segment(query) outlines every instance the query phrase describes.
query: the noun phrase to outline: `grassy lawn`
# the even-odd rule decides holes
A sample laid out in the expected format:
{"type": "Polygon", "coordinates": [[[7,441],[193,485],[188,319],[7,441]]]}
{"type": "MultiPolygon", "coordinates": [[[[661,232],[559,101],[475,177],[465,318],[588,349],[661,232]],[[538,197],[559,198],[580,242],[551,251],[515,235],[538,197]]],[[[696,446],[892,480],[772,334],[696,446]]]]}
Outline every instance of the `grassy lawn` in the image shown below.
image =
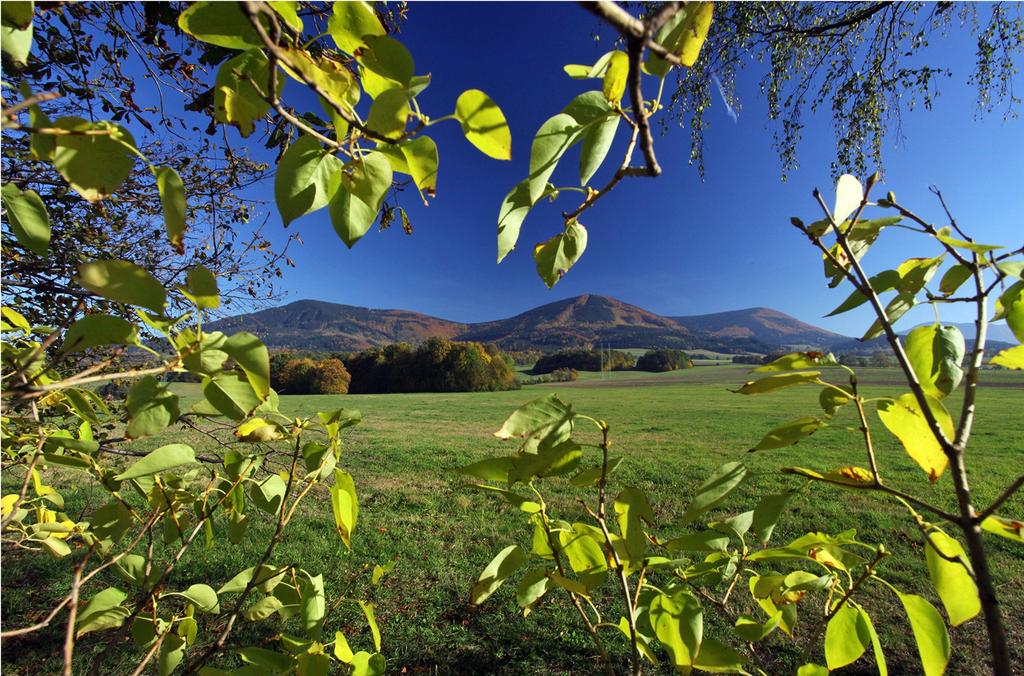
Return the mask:
{"type": "MultiPolygon", "coordinates": [[[[744,397],[727,391],[747,379],[747,367],[702,366],[666,374],[635,373],[583,374],[578,382],[531,386],[519,391],[476,394],[427,394],[282,397],[281,410],[300,416],[341,406],[361,409],[365,422],[349,431],[342,464],[354,475],[361,504],[353,551],[348,554],[335,533],[327,496],[310,498],[276,554],[277,563],[296,562],[311,571],[324,573],[330,611],[325,631],[344,630],[356,650],[372,645],[357,607],[345,599],[370,595],[376,605],[390,671],[442,673],[593,673],[591,644],[561,596],[549,594],[525,620],[515,605],[514,585],[505,585],[480,609],[468,606],[468,589],[491,557],[509,543],[530,544],[525,514],[467,486],[453,468],[512,449],[490,435],[516,406],[554,391],[579,411],[609,421],[615,451],[626,458],[613,478],[614,490],[630,484],[648,491],[665,536],[680,532],[672,526],[703,479],[722,462],[743,460],[753,474],[729,502],[732,513],[752,508],[760,495],[803,483],[777,471],[793,464],[825,470],[848,464],[866,464],[852,409],[842,409],[832,426],[793,448],[746,454],[774,424],[817,412],[818,388],[794,388],[770,395],[744,397]],[[395,559],[394,569],[379,588],[370,589],[367,568],[395,559]]],[[[929,590],[919,534],[898,503],[815,484],[794,497],[772,540],[780,544],[810,530],[838,531],[856,527],[863,542],[883,543],[894,552],[879,572],[899,588],[937,600],[929,590]]],[[[1024,444],[1024,392],[1020,375],[986,371],[968,463],[977,504],[986,506],[1017,473],[1024,444]]],[[[22,617],[25,607],[37,607],[67,590],[63,564],[10,554],[4,558],[2,607],[5,617],[22,617]]],[[[1020,546],[993,536],[988,541],[1016,663],[1024,665],[1024,557],[1020,546]]],[[[880,586],[872,586],[864,602],[883,636],[891,673],[918,673],[920,669],[907,622],[897,601],[880,586]]],[[[193,548],[173,583],[180,586],[203,581],[217,587],[262,553],[255,538],[237,547],[193,548]]],[[[954,511],[955,504],[948,474],[932,485],[878,423],[879,457],[886,481],[954,511]]],[[[61,635],[59,626],[30,640],[5,642],[5,673],[52,672],[61,635]]],[[[984,674],[987,646],[982,620],[977,618],[951,632],[953,655],[949,674],[984,674]]],[[[800,647],[776,631],[759,650],[774,665],[770,673],[792,673],[803,660],[800,647]]],[[[870,396],[902,393],[893,370],[862,369],[862,392],[870,396]]],[[[553,481],[543,491],[558,514],[569,521],[586,520],[563,482],[553,481]]],[[[176,429],[139,445],[147,449],[178,439],[210,452],[216,446],[199,434],[176,429]]],[[[241,641],[275,647],[274,637],[261,625],[244,624],[236,636],[241,641]]],[[[705,607],[705,634],[736,644],[722,620],[705,607]]],[[[69,514],[100,496],[87,485],[66,496],[69,514]]],[[[820,604],[801,606],[802,632],[810,631],[820,604]]],[[[105,656],[102,672],[117,673],[123,669],[116,650],[105,656]]],[[[1019,494],[1000,511],[1019,518],[1024,512],[1024,501],[1019,494]]],[[[843,673],[871,673],[871,658],[864,658],[843,673]]],[[[625,642],[611,632],[605,638],[623,660],[625,642]]],[[[90,663],[107,646],[81,649],[80,660],[90,663]]],[[[738,610],[753,613],[748,593],[739,593],[738,610]]],[[[842,371],[835,371],[833,381],[843,383],[842,371]]],[[[194,385],[179,390],[194,397],[194,385]]]]}

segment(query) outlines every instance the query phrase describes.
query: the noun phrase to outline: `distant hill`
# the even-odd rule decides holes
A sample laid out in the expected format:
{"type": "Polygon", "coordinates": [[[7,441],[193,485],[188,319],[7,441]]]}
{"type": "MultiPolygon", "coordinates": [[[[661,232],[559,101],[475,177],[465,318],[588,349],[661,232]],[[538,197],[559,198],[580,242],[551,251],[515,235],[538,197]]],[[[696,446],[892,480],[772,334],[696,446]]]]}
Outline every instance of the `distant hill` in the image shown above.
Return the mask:
{"type": "Polygon", "coordinates": [[[415,312],[402,310],[379,310],[312,300],[300,300],[284,306],[224,319],[211,323],[208,328],[229,333],[244,330],[259,336],[268,347],[336,351],[360,350],[380,345],[402,341],[417,343],[434,336],[452,338],[464,330],[466,325],[415,312]]]}
{"type": "Polygon", "coordinates": [[[546,304],[506,319],[470,324],[460,323],[405,310],[378,310],[312,300],[302,300],[283,306],[212,322],[208,328],[229,332],[245,330],[258,335],[269,347],[326,351],[351,351],[401,341],[417,343],[433,336],[495,343],[506,349],[539,349],[548,351],[566,347],[602,344],[610,348],[663,347],[683,349],[703,348],[721,352],[767,352],[784,347],[829,347],[834,343],[851,340],[770,309],[760,308],[688,317],[665,317],[610,297],[588,294],[546,304]]]}
{"type": "Polygon", "coordinates": [[[776,310],[760,307],[702,315],[668,317],[692,332],[702,332],[722,340],[748,339],[776,347],[789,347],[796,348],[807,347],[822,348],[850,340],[845,336],[808,324],[776,310]]]}
{"type": "Polygon", "coordinates": [[[589,294],[549,303],[507,319],[471,325],[459,337],[465,339],[496,343],[507,349],[558,348],[602,343],[614,348],[633,347],[671,347],[683,349],[702,346],[704,336],[698,336],[667,318],[610,297],[589,294]]]}

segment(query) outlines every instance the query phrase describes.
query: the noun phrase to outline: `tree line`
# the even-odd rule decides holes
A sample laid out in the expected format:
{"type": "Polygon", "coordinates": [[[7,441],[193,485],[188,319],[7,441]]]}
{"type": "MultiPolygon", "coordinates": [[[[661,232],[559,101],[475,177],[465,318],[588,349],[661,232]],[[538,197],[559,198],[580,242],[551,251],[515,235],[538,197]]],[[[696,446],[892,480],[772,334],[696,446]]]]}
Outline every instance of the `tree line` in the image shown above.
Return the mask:
{"type": "Polygon", "coordinates": [[[518,389],[520,385],[514,372],[512,359],[492,344],[452,341],[445,338],[431,338],[417,347],[403,342],[356,352],[325,355],[297,352],[279,352],[271,356],[271,377],[274,388],[283,394],[317,394],[486,391],[518,389]]]}

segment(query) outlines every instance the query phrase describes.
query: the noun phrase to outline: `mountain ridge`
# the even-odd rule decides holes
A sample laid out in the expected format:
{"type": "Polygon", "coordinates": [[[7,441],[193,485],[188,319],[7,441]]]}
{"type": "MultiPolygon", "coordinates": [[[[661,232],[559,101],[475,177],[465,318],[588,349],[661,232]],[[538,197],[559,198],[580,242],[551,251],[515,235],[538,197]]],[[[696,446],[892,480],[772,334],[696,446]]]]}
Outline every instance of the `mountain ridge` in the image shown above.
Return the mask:
{"type": "Polygon", "coordinates": [[[506,318],[472,323],[453,321],[410,310],[369,308],[304,298],[281,306],[218,320],[208,325],[210,329],[231,332],[244,330],[258,335],[271,349],[301,349],[331,351],[354,351],[401,341],[417,343],[432,337],[497,343],[502,349],[536,349],[547,350],[600,344],[611,348],[640,347],[702,348],[726,352],[767,352],[781,348],[830,349],[832,345],[846,344],[855,339],[817,327],[771,308],[757,307],[698,315],[664,316],[611,297],[597,294],[584,294],[547,303],[506,318]]]}

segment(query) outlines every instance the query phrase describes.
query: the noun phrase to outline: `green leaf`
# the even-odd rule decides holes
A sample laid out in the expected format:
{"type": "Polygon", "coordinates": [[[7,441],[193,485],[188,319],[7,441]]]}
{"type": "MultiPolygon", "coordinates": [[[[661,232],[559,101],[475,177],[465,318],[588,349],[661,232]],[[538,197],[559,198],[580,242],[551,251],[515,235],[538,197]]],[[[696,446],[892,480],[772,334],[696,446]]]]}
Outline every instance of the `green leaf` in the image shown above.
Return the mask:
{"type": "Polygon", "coordinates": [[[216,309],[220,306],[219,288],[214,274],[203,265],[197,264],[188,271],[186,279],[186,285],[178,287],[181,292],[200,309],[216,309]]]}
{"type": "Polygon", "coordinates": [[[870,638],[860,621],[860,612],[849,603],[845,603],[835,613],[828,623],[825,635],[825,653],[827,665],[830,670],[838,669],[852,663],[861,657],[870,643],[870,638]]]}
{"type": "Polygon", "coordinates": [[[418,190],[432,197],[436,192],[437,175],[439,159],[436,143],[429,136],[418,136],[413,139],[397,145],[380,144],[378,150],[387,156],[393,171],[406,173],[412,176],[418,190]]]}
{"type": "MultiPolygon", "coordinates": [[[[893,324],[917,304],[915,296],[909,293],[900,293],[891,299],[884,310],[892,326],[893,324]]],[[[881,335],[885,331],[880,320],[876,320],[869,328],[865,334],[859,339],[863,342],[871,340],[881,335]]]]}
{"type": "MultiPolygon", "coordinates": [[[[25,29],[19,29],[6,23],[0,27],[0,45],[4,54],[8,55],[15,65],[20,67],[25,65],[32,48],[33,30],[31,23],[25,29]]],[[[18,1],[13,4],[22,4],[18,1]]],[[[5,5],[11,2],[8,0],[5,5]]]]}
{"type": "Polygon", "coordinates": [[[971,573],[967,567],[968,558],[963,548],[958,541],[940,530],[936,529],[927,534],[928,544],[925,548],[926,561],[931,580],[946,611],[951,625],[955,627],[978,615],[981,610],[979,593],[971,573]],[[959,557],[964,564],[947,559],[959,557]]]}
{"type": "Polygon", "coordinates": [[[408,95],[404,89],[397,87],[382,91],[376,98],[371,106],[366,125],[372,131],[389,138],[397,138],[404,132],[408,118],[411,114],[408,95]]]}
{"type": "Polygon", "coordinates": [[[484,484],[472,484],[473,487],[499,494],[504,499],[511,504],[517,507],[522,511],[529,513],[538,513],[542,506],[538,503],[531,501],[515,492],[484,484]]]}
{"type": "Polygon", "coordinates": [[[301,34],[303,27],[303,23],[297,12],[298,8],[298,2],[294,0],[276,0],[267,3],[289,27],[298,34],[301,34]]]}
{"type": "Polygon", "coordinates": [[[479,150],[491,158],[501,160],[511,160],[511,133],[504,114],[494,101],[482,91],[475,89],[463,91],[457,100],[454,115],[460,123],[466,139],[479,150]]]}
{"type": "Polygon", "coordinates": [[[544,596],[551,587],[552,583],[545,567],[541,566],[529,570],[518,585],[516,593],[517,602],[522,609],[524,616],[529,614],[539,599],[544,596]]]}
{"type": "Polygon", "coordinates": [[[275,613],[284,608],[284,603],[275,596],[266,596],[246,610],[244,614],[247,620],[255,622],[265,620],[275,613]]]}
{"type": "Polygon", "coordinates": [[[255,506],[271,515],[277,515],[280,511],[284,502],[287,486],[284,480],[277,474],[272,474],[258,483],[250,484],[249,494],[255,506]]]}
{"type": "Polygon", "coordinates": [[[137,380],[128,391],[125,404],[129,419],[125,435],[132,439],[154,435],[176,422],[180,414],[178,396],[169,389],[167,384],[158,382],[155,377],[150,375],[137,380]]]}
{"type": "MultiPolygon", "coordinates": [[[[222,64],[217,73],[214,86],[214,118],[219,122],[236,126],[243,137],[251,135],[255,128],[255,121],[261,119],[270,109],[270,104],[262,98],[261,91],[266,92],[269,85],[269,63],[265,54],[259,49],[252,49],[238,55],[222,64]]],[[[278,95],[284,83],[284,78],[278,78],[278,95]]]]}
{"type": "Polygon", "coordinates": [[[762,439],[750,452],[787,447],[796,444],[804,438],[811,435],[820,429],[828,427],[828,423],[814,416],[809,416],[790,421],[773,429],[765,435],[762,439]]]}
{"type": "Polygon", "coordinates": [[[119,344],[124,345],[139,345],[139,339],[137,329],[132,323],[120,317],[102,314],[91,314],[83,317],[72,324],[65,334],[61,351],[68,354],[86,350],[98,346],[119,344]]]}
{"type": "Polygon", "coordinates": [[[361,66],[363,88],[371,97],[375,98],[384,92],[397,86],[403,89],[409,88],[414,72],[414,64],[412,56],[406,47],[396,39],[386,36],[376,36],[366,35],[362,46],[357,49],[354,55],[361,66]]]}
{"type": "Polygon", "coordinates": [[[129,261],[113,260],[101,260],[80,264],[78,271],[77,283],[94,293],[113,301],[147,308],[161,313],[166,303],[166,293],[163,287],[148,271],[129,261]]]}
{"type": "Polygon", "coordinates": [[[916,595],[896,592],[908,616],[921,660],[925,676],[941,676],[947,667],[951,652],[949,637],[944,623],[938,611],[925,599],[916,595]]]}
{"type": "Polygon", "coordinates": [[[498,255],[497,262],[500,263],[515,247],[518,240],[522,223],[533,205],[529,191],[529,180],[527,179],[514,186],[504,199],[499,210],[497,243],[498,247],[498,255]]]}
{"type": "Polygon", "coordinates": [[[555,393],[532,401],[520,407],[505,421],[500,429],[494,433],[495,437],[504,440],[512,438],[527,438],[544,429],[552,426],[572,417],[573,413],[571,405],[566,404],[560,400],[555,393]]]}
{"type": "Polygon", "coordinates": [[[34,2],[28,1],[22,1],[8,0],[0,6],[0,22],[4,26],[20,29],[25,29],[32,25],[34,10],[34,2]]]}
{"type": "Polygon", "coordinates": [[[615,498],[614,505],[621,534],[625,542],[625,550],[631,563],[641,562],[646,552],[647,538],[643,525],[644,520],[649,524],[653,524],[655,520],[653,511],[645,493],[640,489],[633,487],[627,487],[615,498]]]}
{"type": "MultiPolygon", "coordinates": [[[[685,67],[691,67],[695,64],[708,33],[713,15],[713,2],[694,2],[686,5],[661,28],[655,38],[656,42],[662,45],[670,52],[678,56],[685,67]]],[[[644,70],[650,74],[663,78],[671,67],[671,64],[652,52],[644,64],[644,70]]]]}
{"type": "MultiPolygon", "coordinates": [[[[868,280],[871,287],[878,295],[894,288],[899,283],[900,279],[898,271],[894,270],[886,270],[873,276],[868,280]]],[[[867,302],[868,298],[858,290],[854,290],[850,294],[841,304],[825,316],[829,317],[844,313],[857,307],[867,302]]]]}
{"type": "Polygon", "coordinates": [[[178,18],[178,25],[181,30],[204,42],[235,50],[245,50],[251,47],[262,47],[263,43],[250,23],[237,4],[220,2],[196,2],[188,7],[178,18]]]}
{"type": "Polygon", "coordinates": [[[278,164],[274,182],[275,198],[282,222],[286,226],[299,217],[327,206],[338,187],[342,162],[332,154],[323,149],[317,140],[307,135],[301,135],[286,151],[278,164]]]}
{"type": "Polygon", "coordinates": [[[600,122],[596,122],[583,133],[582,139],[580,165],[581,185],[585,186],[601,166],[610,150],[620,119],[618,114],[609,114],[607,118],[600,122]]]}
{"type": "Polygon", "coordinates": [[[194,450],[186,444],[175,443],[163,446],[152,451],[115,477],[119,482],[160,473],[178,466],[193,464],[196,462],[194,450]]]}
{"type": "Polygon", "coordinates": [[[356,50],[363,45],[365,36],[384,36],[386,31],[369,3],[360,1],[350,2],[333,3],[332,14],[328,21],[328,30],[339,49],[351,55],[355,54],[356,50]]]}
{"type": "Polygon", "coordinates": [[[833,366],[837,364],[835,357],[831,353],[811,352],[795,352],[780,357],[768,364],[755,368],[753,372],[793,371],[818,366],[833,366]]]}
{"type": "Polygon", "coordinates": [[[2,331],[12,331],[16,329],[21,331],[26,335],[30,334],[32,330],[31,326],[23,315],[7,305],[3,305],[0,309],[2,316],[5,321],[2,327],[2,331]]]}
{"type": "Polygon", "coordinates": [[[829,672],[829,669],[820,665],[812,663],[807,663],[799,667],[797,671],[797,676],[828,676],[829,672]]]}
{"type": "Polygon", "coordinates": [[[746,673],[742,668],[746,661],[744,657],[734,650],[722,644],[713,638],[706,638],[702,641],[701,646],[693,665],[697,670],[716,673],[746,673]]]}
{"type": "Polygon", "coordinates": [[[377,621],[374,615],[374,604],[363,601],[359,601],[359,606],[362,610],[362,615],[366,616],[368,625],[370,625],[370,632],[374,638],[374,646],[377,650],[381,650],[381,633],[377,626],[377,621]]]}
{"type": "Polygon", "coordinates": [[[946,296],[950,296],[965,282],[972,277],[973,273],[968,267],[961,264],[955,264],[946,271],[940,281],[939,288],[940,292],[946,296]]]}
{"type": "Polygon", "coordinates": [[[573,221],[563,232],[548,240],[535,246],[534,251],[534,257],[538,274],[548,287],[552,288],[568,271],[579,259],[585,251],[588,237],[586,228],[579,222],[573,221]]]}
{"type": "Polygon", "coordinates": [[[6,213],[7,220],[12,232],[20,245],[40,256],[46,255],[51,235],[51,227],[48,213],[39,195],[34,190],[21,191],[14,183],[5,183],[2,188],[2,200],[6,213]]]}
{"type": "Polygon", "coordinates": [[[194,604],[199,611],[206,613],[219,613],[219,605],[217,593],[209,586],[205,584],[193,584],[187,589],[179,594],[186,598],[194,604]]]}
{"type": "Polygon", "coordinates": [[[110,133],[93,135],[75,134],[61,135],[57,137],[53,160],[54,166],[71,186],[88,201],[95,202],[105,198],[117,190],[132,171],[135,159],[134,151],[135,143],[130,133],[122,127],[108,122],[93,123],[78,117],[69,116],[58,119],[53,126],[59,129],[76,132],[95,131],[105,131],[110,133]]]}
{"type": "Polygon", "coordinates": [[[114,628],[121,626],[129,614],[128,610],[121,605],[127,598],[127,594],[119,589],[111,587],[101,591],[91,598],[84,608],[80,609],[75,624],[75,637],[79,638],[89,632],[114,628]]]}
{"type": "Polygon", "coordinates": [[[187,203],[184,185],[177,171],[170,167],[157,167],[155,170],[158,189],[160,196],[168,241],[179,254],[184,253],[184,237],[186,230],[187,203]]]}
{"type": "Polygon", "coordinates": [[[353,660],[353,653],[343,633],[339,631],[336,631],[333,652],[334,656],[340,661],[347,664],[351,664],[353,660]]]}
{"type": "Polygon", "coordinates": [[[744,481],[748,472],[747,468],[740,462],[731,462],[721,465],[698,489],[686,511],[680,519],[680,525],[684,525],[693,521],[699,516],[721,502],[744,481]]]}
{"type": "Polygon", "coordinates": [[[768,495],[762,498],[754,510],[752,526],[755,534],[762,545],[767,544],[784,508],[786,503],[794,493],[790,491],[778,494],[768,495]]]}
{"type": "Polygon", "coordinates": [[[544,122],[535,136],[531,148],[529,176],[529,194],[531,204],[535,204],[542,196],[549,180],[562,156],[579,138],[580,125],[572,115],[565,113],[559,113],[544,122]]]}
{"type": "Polygon", "coordinates": [[[494,481],[507,482],[509,472],[513,465],[513,458],[509,457],[493,457],[478,461],[469,465],[456,470],[458,473],[478,478],[487,481],[494,481]]]}
{"type": "Polygon", "coordinates": [[[352,476],[343,470],[336,469],[334,475],[335,481],[330,490],[331,502],[336,528],[342,540],[349,549],[351,549],[351,537],[357,522],[358,512],[358,501],[352,476]]]}
{"type": "Polygon", "coordinates": [[[249,383],[260,400],[266,400],[269,395],[270,370],[269,359],[269,353],[265,345],[253,334],[246,332],[239,332],[229,337],[218,349],[228,354],[245,373],[249,383]]]}
{"type": "Polygon", "coordinates": [[[1017,520],[1000,517],[994,515],[986,518],[980,525],[983,530],[1020,543],[1024,543],[1024,522],[1017,520]]]}
{"type": "MultiPolygon", "coordinates": [[[[910,457],[928,474],[931,481],[937,480],[945,470],[948,463],[948,459],[939,442],[933,435],[913,393],[907,393],[895,399],[884,399],[878,402],[877,407],[878,416],[886,427],[900,442],[910,457]]],[[[947,439],[953,439],[954,435],[953,423],[950,415],[941,402],[926,394],[929,407],[937,420],[947,439]]]]}
{"type": "Polygon", "coordinates": [[[512,545],[499,552],[485,568],[472,588],[470,595],[470,601],[472,605],[480,605],[496,591],[506,579],[518,570],[527,559],[527,553],[517,545],[512,545]]]}
{"type": "Polygon", "coordinates": [[[831,472],[824,473],[801,467],[789,467],[781,469],[783,473],[792,474],[852,487],[869,487],[874,485],[873,475],[868,470],[855,466],[845,466],[831,472]]]}
{"type": "Polygon", "coordinates": [[[353,657],[353,670],[351,676],[384,676],[386,669],[386,661],[383,655],[378,653],[370,654],[364,651],[359,651],[353,657]]]}
{"type": "Polygon", "coordinates": [[[606,100],[615,107],[619,104],[625,90],[629,67],[629,60],[626,52],[615,50],[609,60],[607,68],[603,77],[602,92],[606,100]]]}
{"type": "Polygon", "coordinates": [[[567,556],[570,566],[589,593],[602,584],[606,580],[608,564],[602,545],[593,537],[588,529],[581,524],[574,524],[573,530],[563,530],[558,532],[559,543],[563,553],[567,556]]]}
{"type": "Polygon", "coordinates": [[[662,543],[665,548],[671,552],[704,551],[726,551],[729,543],[729,535],[713,530],[707,530],[699,533],[692,533],[681,536],[662,543]]]}
{"type": "Polygon", "coordinates": [[[249,416],[262,402],[249,381],[240,374],[232,372],[219,374],[203,381],[202,391],[207,402],[222,415],[239,421],[249,416]]]}
{"type": "MultiPolygon", "coordinates": [[[[570,479],[569,483],[574,486],[581,487],[585,487],[595,485],[602,475],[602,467],[598,466],[581,472],[570,479]]],[[[610,456],[608,461],[607,472],[608,477],[621,463],[624,456],[610,456]]]]}
{"type": "Polygon", "coordinates": [[[788,387],[810,383],[821,384],[819,371],[806,371],[769,376],[755,381],[749,381],[733,392],[749,395],[771,392],[788,387]]]}
{"type": "Polygon", "coordinates": [[[346,165],[339,187],[329,205],[332,224],[343,241],[350,248],[369,230],[375,219],[387,192],[391,185],[393,173],[388,159],[380,152],[374,152],[346,165]]]}
{"type": "Polygon", "coordinates": [[[952,237],[952,229],[949,225],[939,229],[935,236],[939,241],[947,245],[968,250],[975,253],[983,255],[995,250],[1001,249],[1006,247],[995,245],[989,245],[976,243],[972,241],[967,241],[952,237]]]}
{"type": "Polygon", "coordinates": [[[664,593],[658,594],[652,599],[649,610],[650,621],[657,637],[668,651],[671,662],[676,669],[685,673],[694,663],[703,643],[703,618],[700,606],[694,597],[684,592],[679,592],[672,596],[664,593]]]}
{"type": "Polygon", "coordinates": [[[879,676],[888,676],[888,671],[885,657],[879,637],[867,612],[860,606],[851,600],[849,603],[856,607],[859,613],[858,624],[858,633],[866,633],[871,643],[879,676]]]}
{"type": "Polygon", "coordinates": [[[563,70],[571,77],[575,79],[603,78],[614,51],[609,51],[604,54],[591,66],[572,64],[564,66],[563,70]]]}
{"type": "Polygon", "coordinates": [[[924,392],[939,400],[951,393],[959,384],[963,376],[962,362],[965,352],[965,343],[963,335],[956,326],[944,326],[937,324],[917,327],[908,334],[905,343],[906,354],[924,392]]]}
{"type": "Polygon", "coordinates": [[[294,666],[294,660],[291,656],[278,652],[256,647],[245,647],[238,651],[241,659],[244,663],[252,665],[270,674],[282,674],[289,673],[294,666]]]}
{"type": "Polygon", "coordinates": [[[819,395],[819,404],[828,418],[834,416],[838,409],[852,401],[852,397],[836,388],[831,386],[824,387],[819,395]]]}
{"type": "Polygon", "coordinates": [[[734,626],[736,633],[740,635],[742,639],[752,642],[757,642],[763,639],[776,629],[781,621],[782,616],[781,612],[775,614],[764,623],[757,622],[756,619],[748,615],[741,615],[737,620],[734,626]]]}

